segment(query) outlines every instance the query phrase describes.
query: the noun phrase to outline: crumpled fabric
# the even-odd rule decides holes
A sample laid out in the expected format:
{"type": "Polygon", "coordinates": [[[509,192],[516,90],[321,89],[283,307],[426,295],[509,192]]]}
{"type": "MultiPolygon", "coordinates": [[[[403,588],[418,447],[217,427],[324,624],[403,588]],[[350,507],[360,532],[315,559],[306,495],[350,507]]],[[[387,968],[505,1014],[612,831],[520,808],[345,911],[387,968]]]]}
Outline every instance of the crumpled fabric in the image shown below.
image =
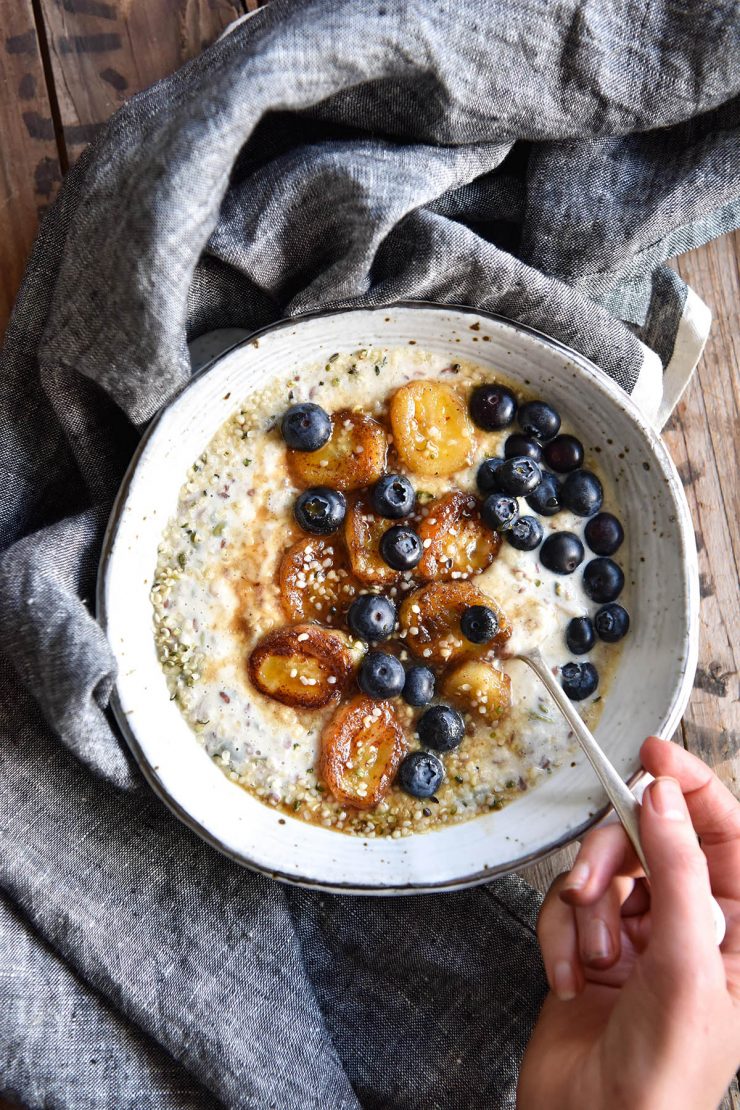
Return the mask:
{"type": "Polygon", "coordinates": [[[95,577],[103,530],[126,465],[147,422],[188,382],[188,343],[219,327],[255,330],[288,314],[414,299],[464,303],[511,316],[579,349],[635,397],[648,365],[670,372],[691,294],[664,261],[738,224],[737,132],[740,79],[737,7],[729,2],[676,5],[666,0],[530,0],[415,0],[276,0],[175,74],[125,104],[75,166],[41,228],[0,358],[0,837],[0,1092],[32,1108],[278,1107],[513,1107],[517,1068],[546,989],[534,933],[539,897],[515,876],[466,893],[379,899],[315,894],[279,885],[225,860],[177,821],[146,788],[113,723],[108,706],[116,665],[93,612],[95,577]]]}

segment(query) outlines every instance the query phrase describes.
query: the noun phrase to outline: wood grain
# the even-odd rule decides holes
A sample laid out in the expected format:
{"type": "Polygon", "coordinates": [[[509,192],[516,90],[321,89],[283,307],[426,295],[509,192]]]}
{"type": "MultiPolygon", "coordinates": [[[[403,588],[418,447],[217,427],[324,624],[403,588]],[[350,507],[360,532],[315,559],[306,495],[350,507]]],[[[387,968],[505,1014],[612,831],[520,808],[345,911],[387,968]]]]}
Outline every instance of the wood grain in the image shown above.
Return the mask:
{"type": "Polygon", "coordinates": [[[56,194],[61,178],[54,124],[52,119],[31,0],[0,0],[0,342],[3,335],[37,229],[39,216],[56,194]]]}
{"type": "Polygon", "coordinates": [[[740,626],[740,479],[740,448],[737,434],[740,427],[740,278],[738,266],[740,234],[734,233],[676,260],[679,273],[714,310],[713,328],[700,365],[664,436],[684,482],[696,531],[701,577],[701,637],[699,665],[691,700],[683,721],[683,737],[686,747],[709,763],[735,794],[740,796],[740,650],[737,643],[740,626]]]}
{"type": "Polygon", "coordinates": [[[40,0],[47,36],[67,155],[71,164],[108,118],[126,99],[172,72],[215,40],[229,23],[246,12],[246,4],[236,0],[70,0],[40,0]]]}

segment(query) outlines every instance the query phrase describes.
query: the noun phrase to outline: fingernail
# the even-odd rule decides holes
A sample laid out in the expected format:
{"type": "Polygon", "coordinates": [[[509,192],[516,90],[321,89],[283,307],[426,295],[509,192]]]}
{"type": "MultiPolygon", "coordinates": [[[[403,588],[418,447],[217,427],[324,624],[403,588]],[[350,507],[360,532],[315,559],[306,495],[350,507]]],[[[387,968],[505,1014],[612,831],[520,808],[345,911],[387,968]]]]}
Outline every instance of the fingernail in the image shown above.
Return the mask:
{"type": "Polygon", "coordinates": [[[674,779],[666,777],[655,779],[647,791],[652,806],[656,813],[664,819],[674,821],[685,821],[687,814],[686,806],[679,783],[674,779]]]}
{"type": "Polygon", "coordinates": [[[569,1001],[575,998],[577,993],[577,987],[575,975],[572,965],[568,960],[558,960],[553,967],[553,990],[557,997],[561,1001],[569,1001]]]}
{"type": "Polygon", "coordinates": [[[587,929],[584,947],[586,960],[601,960],[609,958],[613,952],[611,935],[604,921],[600,918],[595,918],[590,921],[587,929]]]}
{"type": "Polygon", "coordinates": [[[572,891],[580,890],[584,888],[587,882],[591,872],[589,864],[584,861],[577,861],[567,876],[563,883],[562,889],[572,891]]]}

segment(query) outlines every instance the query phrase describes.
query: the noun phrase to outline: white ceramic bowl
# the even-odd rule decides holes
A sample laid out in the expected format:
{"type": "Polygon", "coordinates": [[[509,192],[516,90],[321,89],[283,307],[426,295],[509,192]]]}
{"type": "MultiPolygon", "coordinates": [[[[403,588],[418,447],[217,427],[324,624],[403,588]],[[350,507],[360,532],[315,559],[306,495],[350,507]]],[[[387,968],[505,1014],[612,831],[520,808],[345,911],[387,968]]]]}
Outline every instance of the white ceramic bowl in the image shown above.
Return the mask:
{"type": "Polygon", "coordinates": [[[421,303],[304,317],[274,325],[220,357],[167,407],[146,433],[122,486],[106,536],[99,577],[98,612],[117,659],[118,675],[112,707],[145,776],[164,801],[196,832],[237,861],[281,879],[324,889],[386,894],[457,888],[483,881],[542,857],[583,833],[605,809],[605,797],[582,756],[507,807],[459,825],[401,839],[362,840],[289,818],[261,803],[227,779],[199,745],[169,694],[155,651],[149,596],[161,533],[174,510],[187,469],[242,398],[280,372],[291,372],[330,353],[366,346],[397,346],[415,340],[419,348],[474,361],[523,384],[556,406],[590,444],[602,444],[601,469],[615,484],[618,510],[625,524],[631,630],[596,733],[599,741],[625,780],[637,775],[639,745],[648,734],[671,736],[688,701],[697,658],[698,580],[694,534],[680,481],[662,442],[628,397],[588,360],[544,336],[500,318],[467,309],[421,303]]]}

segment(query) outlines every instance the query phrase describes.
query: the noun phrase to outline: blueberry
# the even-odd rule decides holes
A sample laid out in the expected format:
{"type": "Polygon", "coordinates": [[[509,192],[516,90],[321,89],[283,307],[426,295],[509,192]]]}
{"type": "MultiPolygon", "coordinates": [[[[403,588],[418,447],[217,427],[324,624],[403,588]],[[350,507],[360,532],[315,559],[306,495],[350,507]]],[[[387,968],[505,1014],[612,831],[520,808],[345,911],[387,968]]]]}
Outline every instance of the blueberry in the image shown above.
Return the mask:
{"type": "Polygon", "coordinates": [[[583,584],[586,594],[594,601],[601,604],[616,600],[624,587],[624,574],[620,567],[611,558],[599,557],[587,562],[583,574],[583,584]]]}
{"type": "Polygon", "coordinates": [[[566,629],[566,642],[569,650],[576,655],[588,653],[593,647],[596,639],[593,623],[589,617],[576,617],[571,620],[566,629]]]}
{"type": "Polygon", "coordinates": [[[603,489],[600,481],[594,474],[586,470],[577,470],[568,475],[561,487],[561,501],[563,505],[577,515],[585,517],[593,516],[601,507],[603,499],[603,489]]]}
{"type": "Polygon", "coordinates": [[[370,697],[376,699],[385,699],[399,695],[403,689],[405,680],[405,672],[402,664],[398,658],[387,653],[371,651],[366,654],[362,661],[358,674],[358,684],[361,690],[370,697]]]}
{"type": "Polygon", "coordinates": [[[615,553],[622,544],[624,537],[624,532],[620,521],[610,513],[604,512],[592,517],[585,526],[585,538],[588,545],[595,554],[607,556],[615,553]]]}
{"type": "Polygon", "coordinates": [[[517,432],[507,438],[504,447],[504,454],[506,458],[519,457],[528,457],[533,459],[538,462],[542,461],[543,453],[541,445],[533,439],[517,432]]]}
{"type": "Polygon", "coordinates": [[[555,532],[548,536],[542,545],[539,555],[540,563],[549,570],[558,574],[572,574],[583,560],[585,552],[582,542],[576,535],[570,532],[555,532]]]}
{"type": "Polygon", "coordinates": [[[557,435],[561,424],[560,416],[553,407],[543,401],[535,400],[520,406],[518,413],[518,423],[526,435],[531,436],[544,443],[549,441],[557,435]]]}
{"type": "Polygon", "coordinates": [[[465,732],[465,727],[463,719],[460,713],[451,707],[444,705],[435,705],[424,711],[417,724],[417,734],[420,741],[424,746],[439,751],[449,751],[460,745],[465,732]]]}
{"type": "Polygon", "coordinates": [[[533,550],[541,543],[544,534],[542,526],[536,518],[528,515],[519,517],[504,534],[511,546],[518,550],[526,551],[533,550]]]}
{"type": "Polygon", "coordinates": [[[413,512],[416,500],[415,490],[408,479],[401,475],[387,474],[378,481],[372,492],[372,505],[376,512],[383,517],[393,519],[399,519],[413,512]]]}
{"type": "Polygon", "coordinates": [[[466,607],[462,614],[460,623],[463,634],[470,642],[477,644],[489,643],[499,631],[499,621],[494,611],[485,605],[474,605],[466,607]]]}
{"type": "Polygon", "coordinates": [[[558,436],[545,446],[544,453],[545,461],[552,469],[560,473],[566,473],[578,469],[583,464],[584,452],[582,443],[572,435],[565,434],[558,436]]]}
{"type": "Polygon", "coordinates": [[[389,529],[383,534],[380,544],[380,553],[385,562],[394,569],[402,571],[411,569],[418,564],[423,554],[423,549],[421,540],[417,533],[409,527],[397,525],[389,529]]]}
{"type": "Polygon", "coordinates": [[[398,776],[398,784],[405,793],[417,798],[429,798],[435,794],[444,779],[444,767],[439,758],[433,754],[422,751],[415,751],[406,756],[399,767],[398,776]]]}
{"type": "Polygon", "coordinates": [[[382,595],[370,594],[361,594],[352,602],[347,615],[347,621],[350,629],[358,638],[370,642],[376,642],[388,638],[392,633],[395,626],[396,616],[396,610],[392,601],[382,595]]]}
{"type": "Polygon", "coordinates": [[[620,604],[610,603],[601,607],[597,612],[594,619],[594,624],[599,637],[603,641],[610,643],[619,641],[627,634],[630,624],[630,619],[628,613],[620,604]]]}
{"type": "Polygon", "coordinates": [[[469,403],[469,409],[470,415],[475,424],[483,430],[490,431],[501,429],[510,425],[513,421],[516,411],[516,400],[513,393],[505,387],[493,384],[477,386],[472,392],[469,403]]]}
{"type": "Polygon", "coordinates": [[[542,516],[552,516],[558,513],[562,507],[560,499],[560,483],[554,475],[549,473],[544,473],[541,482],[532,493],[527,496],[527,504],[542,516]]]}
{"type": "Polygon", "coordinates": [[[406,672],[405,682],[402,695],[407,704],[414,706],[420,706],[428,704],[434,696],[436,683],[434,673],[427,667],[420,665],[416,665],[409,668],[406,672]]]}
{"type": "Polygon", "coordinates": [[[589,662],[578,663],[570,662],[561,667],[561,684],[566,695],[573,701],[581,701],[593,694],[598,687],[599,677],[596,668],[589,662]]]}
{"type": "Polygon", "coordinates": [[[281,425],[282,436],[287,446],[295,450],[307,452],[318,450],[328,442],[332,433],[331,418],[321,407],[311,402],[292,406],[284,414],[281,425]]]}
{"type": "Polygon", "coordinates": [[[294,507],[294,515],[297,522],[304,531],[318,535],[327,535],[336,531],[343,523],[346,512],[346,500],[341,492],[325,487],[314,487],[301,493],[296,500],[294,507]]]}
{"type": "Polygon", "coordinates": [[[515,496],[523,496],[532,492],[539,484],[542,478],[542,472],[539,466],[534,460],[523,456],[506,459],[496,472],[496,480],[499,491],[515,496]]]}
{"type": "Polygon", "coordinates": [[[519,510],[517,499],[500,493],[493,493],[486,498],[481,508],[481,517],[485,524],[493,530],[504,531],[511,527],[512,523],[517,519],[519,510]]]}
{"type": "Polygon", "coordinates": [[[478,469],[476,479],[478,490],[484,496],[493,492],[500,492],[496,475],[498,471],[505,461],[503,458],[493,457],[483,460],[478,469]]]}

